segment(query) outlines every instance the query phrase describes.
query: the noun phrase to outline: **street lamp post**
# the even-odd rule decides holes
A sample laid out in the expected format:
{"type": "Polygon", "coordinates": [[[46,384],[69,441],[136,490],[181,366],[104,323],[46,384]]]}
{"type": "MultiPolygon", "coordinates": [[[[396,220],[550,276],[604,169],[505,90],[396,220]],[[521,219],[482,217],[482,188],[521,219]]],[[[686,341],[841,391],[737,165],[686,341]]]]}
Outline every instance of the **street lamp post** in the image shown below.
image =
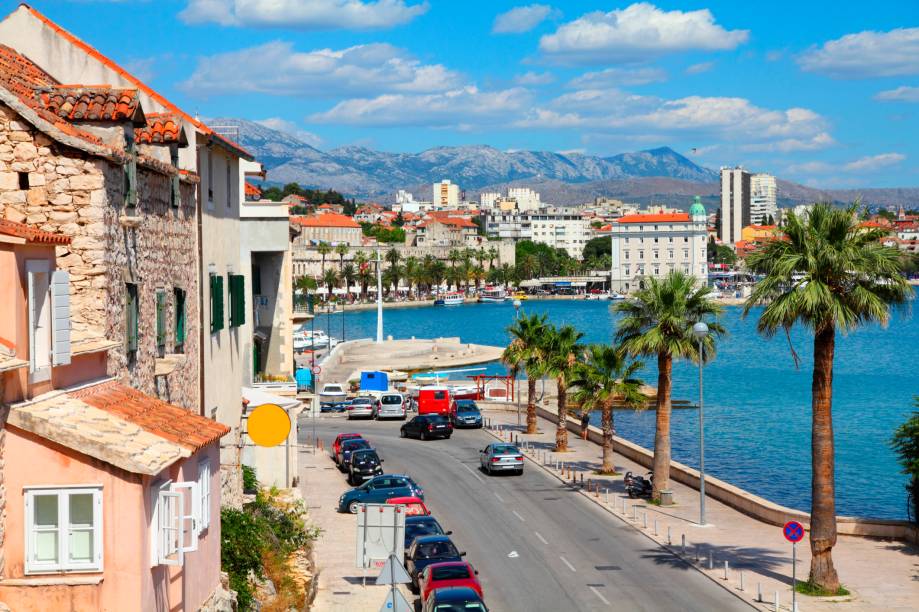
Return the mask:
{"type": "Polygon", "coordinates": [[[706,323],[700,321],[693,326],[693,334],[698,342],[699,368],[699,441],[700,459],[699,463],[700,479],[700,512],[699,525],[706,525],[705,514],[705,479],[704,456],[704,417],[703,394],[703,343],[709,333],[709,329],[706,323]]]}
{"type": "MultiPolygon", "coordinates": [[[[517,373],[515,368],[514,373],[513,388],[516,401],[517,423],[518,427],[520,424],[520,396],[517,379],[517,373]]],[[[515,319],[519,320],[521,301],[518,299],[514,299],[513,304],[515,311],[515,319]]]]}

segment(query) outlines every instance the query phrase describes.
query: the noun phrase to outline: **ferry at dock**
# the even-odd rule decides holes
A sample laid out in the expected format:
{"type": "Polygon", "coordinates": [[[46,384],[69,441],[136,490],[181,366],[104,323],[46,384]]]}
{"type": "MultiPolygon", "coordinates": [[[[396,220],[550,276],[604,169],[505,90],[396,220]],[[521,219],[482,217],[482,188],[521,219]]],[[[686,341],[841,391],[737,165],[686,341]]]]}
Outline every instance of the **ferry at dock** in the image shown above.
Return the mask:
{"type": "Polygon", "coordinates": [[[464,303],[465,299],[463,292],[447,292],[438,296],[434,301],[434,306],[440,306],[459,305],[464,303]]]}
{"type": "Polygon", "coordinates": [[[503,287],[498,287],[486,286],[479,294],[478,301],[484,303],[501,303],[508,299],[507,293],[503,287]]]}

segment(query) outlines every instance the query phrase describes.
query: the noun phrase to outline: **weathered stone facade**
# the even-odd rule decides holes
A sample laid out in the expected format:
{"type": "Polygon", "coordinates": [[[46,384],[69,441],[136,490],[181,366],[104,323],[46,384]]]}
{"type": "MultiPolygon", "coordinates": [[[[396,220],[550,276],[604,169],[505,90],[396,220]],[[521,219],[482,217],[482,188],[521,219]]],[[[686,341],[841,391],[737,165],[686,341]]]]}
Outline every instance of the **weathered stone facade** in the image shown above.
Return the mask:
{"type": "Polygon", "coordinates": [[[109,352],[109,374],[142,391],[198,412],[199,406],[199,327],[195,182],[182,179],[178,206],[172,206],[172,178],[166,165],[141,158],[137,168],[137,206],[126,219],[124,171],[122,165],[55,143],[20,118],[14,110],[0,104],[0,216],[72,237],[71,246],[58,248],[58,267],[70,272],[74,338],[100,336],[123,343],[109,352]],[[173,368],[160,368],[160,375],[156,375],[158,359],[156,336],[156,289],[166,289],[167,352],[171,350],[175,321],[174,287],[185,291],[186,322],[184,356],[173,361],[173,368]],[[126,336],[126,283],[137,283],[139,304],[137,356],[130,365],[123,342],[126,336]]]}

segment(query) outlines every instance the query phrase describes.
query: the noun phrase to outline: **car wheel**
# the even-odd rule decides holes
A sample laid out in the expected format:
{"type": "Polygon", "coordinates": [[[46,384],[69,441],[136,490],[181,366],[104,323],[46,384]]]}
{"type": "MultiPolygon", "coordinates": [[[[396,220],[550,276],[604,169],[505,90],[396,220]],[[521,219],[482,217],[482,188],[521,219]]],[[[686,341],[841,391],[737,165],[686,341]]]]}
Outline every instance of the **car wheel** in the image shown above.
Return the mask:
{"type": "Polygon", "coordinates": [[[357,514],[359,509],[360,503],[357,501],[353,501],[349,503],[348,509],[351,514],[357,514]]]}
{"type": "Polygon", "coordinates": [[[522,476],[524,471],[522,467],[521,469],[517,470],[516,474],[519,476],[522,476]]]}
{"type": "Polygon", "coordinates": [[[447,435],[443,438],[447,440],[449,440],[450,439],[452,434],[451,435],[447,435]]]}
{"type": "Polygon", "coordinates": [[[402,438],[406,438],[407,436],[406,432],[404,429],[400,428],[400,437],[402,438]]]}
{"type": "Polygon", "coordinates": [[[423,441],[425,441],[427,440],[427,436],[426,432],[422,431],[420,435],[420,439],[423,441]]]}

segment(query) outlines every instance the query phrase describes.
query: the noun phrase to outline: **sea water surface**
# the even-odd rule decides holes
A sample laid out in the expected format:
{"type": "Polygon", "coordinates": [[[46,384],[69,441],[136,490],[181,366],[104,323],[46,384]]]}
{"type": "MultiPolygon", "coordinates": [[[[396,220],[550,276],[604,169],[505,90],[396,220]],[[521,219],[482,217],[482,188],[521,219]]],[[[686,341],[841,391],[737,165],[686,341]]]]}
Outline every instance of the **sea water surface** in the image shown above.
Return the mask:
{"type": "MultiPolygon", "coordinates": [[[[706,472],[778,503],[805,511],[810,509],[810,393],[812,366],[812,338],[805,329],[795,328],[790,340],[801,361],[797,369],[784,334],[768,340],[756,333],[757,310],[743,319],[741,307],[727,307],[721,320],[729,333],[719,341],[717,358],[704,369],[706,472]]],[[[895,312],[887,329],[875,324],[837,338],[834,377],[834,419],[836,454],[837,512],[842,515],[901,519],[906,517],[905,480],[888,442],[894,429],[913,412],[913,397],[919,394],[919,321],[907,310],[895,312]]],[[[384,334],[395,338],[457,336],[466,342],[505,346],[508,341],[507,328],[516,314],[509,301],[504,304],[470,304],[459,306],[392,309],[384,310],[384,334]]],[[[593,301],[526,300],[521,309],[527,313],[545,313],[553,323],[574,325],[589,342],[611,342],[616,319],[609,302],[593,301]]],[[[674,459],[698,468],[698,411],[686,409],[673,411],[672,440],[674,459]]],[[[616,411],[615,426],[618,434],[647,448],[653,448],[654,410],[641,412],[616,411]]],[[[698,368],[689,362],[674,363],[673,398],[696,402],[698,397],[698,368]]],[[[359,311],[344,314],[346,338],[372,338],[376,332],[376,311],[359,311]]],[[[315,325],[341,338],[343,314],[316,317],[315,325]]],[[[656,360],[648,359],[642,376],[650,385],[656,385],[656,360]]]]}

